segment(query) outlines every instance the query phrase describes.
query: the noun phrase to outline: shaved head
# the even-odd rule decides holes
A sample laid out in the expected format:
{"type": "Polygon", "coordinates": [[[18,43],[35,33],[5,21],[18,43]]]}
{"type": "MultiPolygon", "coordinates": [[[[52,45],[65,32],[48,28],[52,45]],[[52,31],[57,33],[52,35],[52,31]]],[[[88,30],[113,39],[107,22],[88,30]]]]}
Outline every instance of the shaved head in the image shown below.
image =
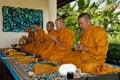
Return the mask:
{"type": "Polygon", "coordinates": [[[79,15],[78,18],[78,23],[80,27],[84,30],[86,30],[90,25],[91,27],[91,18],[89,14],[87,13],[83,13],[79,15]]]}
{"type": "Polygon", "coordinates": [[[51,27],[54,28],[54,23],[52,21],[48,21],[47,24],[50,24],[51,27]]]}
{"type": "Polygon", "coordinates": [[[63,24],[64,24],[64,19],[62,18],[57,18],[56,21],[58,21],[63,24]]]}
{"type": "Polygon", "coordinates": [[[90,15],[87,13],[83,13],[79,15],[78,18],[79,19],[83,17],[86,19],[91,19],[90,15]]]}
{"type": "Polygon", "coordinates": [[[56,29],[59,30],[60,30],[65,27],[64,23],[64,19],[62,18],[57,18],[55,22],[56,26],[56,29]]]}
{"type": "Polygon", "coordinates": [[[40,23],[39,22],[35,22],[33,25],[35,31],[38,31],[40,27],[39,28],[40,23]]]}
{"type": "Polygon", "coordinates": [[[40,23],[39,22],[35,22],[34,24],[33,22],[33,25],[40,26],[40,23]]]}
{"type": "Polygon", "coordinates": [[[48,32],[52,31],[54,28],[54,23],[51,21],[47,22],[47,23],[46,27],[48,32]]]}
{"type": "Polygon", "coordinates": [[[31,30],[30,26],[26,26],[25,30],[26,32],[30,32],[31,30]]]}
{"type": "Polygon", "coordinates": [[[26,26],[26,30],[27,28],[31,29],[30,26],[26,26]]]}

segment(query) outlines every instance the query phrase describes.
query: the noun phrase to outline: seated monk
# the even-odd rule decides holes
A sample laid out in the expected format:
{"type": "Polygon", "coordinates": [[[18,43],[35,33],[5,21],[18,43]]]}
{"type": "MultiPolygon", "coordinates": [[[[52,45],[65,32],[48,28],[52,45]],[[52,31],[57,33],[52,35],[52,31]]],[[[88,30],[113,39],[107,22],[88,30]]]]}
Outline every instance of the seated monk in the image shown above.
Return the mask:
{"type": "MultiPolygon", "coordinates": [[[[62,18],[57,18],[55,22],[56,23],[56,27],[58,34],[58,36],[56,36],[52,35],[51,38],[55,43],[54,44],[49,51],[49,52],[46,53],[45,51],[46,54],[47,56],[47,60],[48,59],[51,61],[60,62],[62,58],[66,55],[70,55],[69,54],[71,51],[73,41],[74,37],[73,32],[68,29],[65,28],[64,21],[62,18]]],[[[43,52],[42,54],[44,54],[43,52]]]]}
{"type": "Polygon", "coordinates": [[[32,46],[35,38],[35,34],[32,30],[31,32],[31,29],[28,25],[26,28],[26,32],[28,33],[28,37],[24,36],[20,39],[24,38],[23,39],[26,41],[23,43],[22,44],[20,40],[19,45],[23,50],[30,52],[31,50],[31,44],[32,46]]]}
{"type": "Polygon", "coordinates": [[[39,51],[40,48],[43,47],[44,43],[45,45],[46,38],[46,34],[44,30],[39,27],[39,23],[37,22],[35,23],[33,24],[35,25],[33,25],[36,32],[35,35],[35,39],[33,47],[33,51],[32,49],[33,53],[34,54],[38,55],[39,51]]]}
{"type": "Polygon", "coordinates": [[[108,51],[108,40],[106,31],[100,26],[95,26],[91,24],[91,19],[89,14],[88,13],[84,13],[80,15],[79,14],[78,21],[78,22],[80,26],[83,30],[82,35],[80,40],[80,44],[76,45],[75,47],[75,51],[74,51],[69,55],[65,57],[62,59],[62,63],[71,63],[75,65],[82,70],[82,72],[94,74],[105,74],[115,72],[120,70],[118,68],[114,68],[109,65],[105,63],[107,51],[108,51]]]}
{"type": "Polygon", "coordinates": [[[46,27],[48,32],[47,37],[45,44],[39,51],[41,57],[46,59],[47,57],[48,59],[49,54],[46,53],[49,53],[51,49],[54,45],[55,43],[51,38],[51,36],[57,36],[57,32],[54,28],[54,23],[50,21],[48,22],[47,23],[46,27]]]}

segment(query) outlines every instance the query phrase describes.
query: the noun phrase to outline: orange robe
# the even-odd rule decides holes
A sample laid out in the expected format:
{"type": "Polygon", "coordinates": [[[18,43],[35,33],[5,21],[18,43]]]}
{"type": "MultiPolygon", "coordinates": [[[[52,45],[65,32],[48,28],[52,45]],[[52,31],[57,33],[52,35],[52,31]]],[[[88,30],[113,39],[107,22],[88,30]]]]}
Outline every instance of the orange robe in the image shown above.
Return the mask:
{"type": "Polygon", "coordinates": [[[32,48],[34,41],[35,37],[35,33],[34,32],[30,32],[29,34],[28,32],[28,38],[26,40],[26,44],[25,44],[21,46],[25,51],[30,52],[31,52],[33,47],[32,48]]]}
{"type": "Polygon", "coordinates": [[[48,53],[50,55],[48,59],[51,61],[55,61],[60,62],[62,58],[66,55],[69,55],[70,51],[71,53],[72,45],[74,38],[73,32],[65,28],[64,28],[59,31],[58,32],[58,40],[62,42],[64,44],[62,45],[58,43],[55,43],[54,45],[48,53]]]}
{"type": "Polygon", "coordinates": [[[39,50],[43,47],[45,43],[43,41],[41,44],[40,39],[41,38],[43,38],[45,42],[46,38],[46,34],[44,30],[43,29],[39,29],[36,33],[35,36],[35,40],[37,41],[34,41],[33,49],[33,53],[37,55],[39,55],[39,50]]]}
{"type": "Polygon", "coordinates": [[[80,43],[84,44],[88,49],[87,53],[86,51],[74,51],[69,55],[63,58],[62,63],[71,63],[75,65],[80,68],[81,68],[82,72],[87,72],[93,74],[104,74],[114,72],[120,70],[117,68],[113,68],[110,66],[106,64],[105,65],[106,56],[108,49],[108,40],[106,32],[102,27],[98,26],[90,26],[87,30],[83,31],[81,38],[80,43]]]}
{"type": "Polygon", "coordinates": [[[51,36],[58,36],[58,35],[57,31],[53,30],[49,32],[47,36],[47,39],[45,45],[41,48],[39,52],[41,57],[47,59],[48,59],[50,55],[48,54],[53,47],[54,47],[55,43],[51,38],[51,36]]]}
{"type": "Polygon", "coordinates": [[[30,43],[25,45],[24,50],[27,52],[33,52],[34,41],[33,41],[30,43]]]}

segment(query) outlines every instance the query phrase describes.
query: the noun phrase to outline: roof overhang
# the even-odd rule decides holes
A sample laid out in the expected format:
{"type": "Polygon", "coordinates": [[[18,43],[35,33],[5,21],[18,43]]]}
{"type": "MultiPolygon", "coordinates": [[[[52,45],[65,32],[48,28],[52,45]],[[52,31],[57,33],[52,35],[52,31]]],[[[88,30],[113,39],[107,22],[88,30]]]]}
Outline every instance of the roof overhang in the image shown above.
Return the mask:
{"type": "Polygon", "coordinates": [[[57,8],[64,6],[64,5],[73,1],[76,1],[74,0],[57,0],[57,8]]]}

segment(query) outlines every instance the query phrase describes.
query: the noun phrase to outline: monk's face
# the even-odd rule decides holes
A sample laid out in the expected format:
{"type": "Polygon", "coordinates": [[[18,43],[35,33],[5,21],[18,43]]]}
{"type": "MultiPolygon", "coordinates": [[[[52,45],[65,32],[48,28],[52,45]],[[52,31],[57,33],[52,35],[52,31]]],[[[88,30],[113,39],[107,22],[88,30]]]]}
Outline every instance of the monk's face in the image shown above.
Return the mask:
{"type": "Polygon", "coordinates": [[[58,20],[56,22],[55,20],[56,28],[57,30],[61,30],[63,26],[62,27],[62,23],[58,20]]]}
{"type": "Polygon", "coordinates": [[[51,25],[49,24],[47,24],[46,27],[48,32],[49,32],[53,29],[51,25]]]}
{"type": "Polygon", "coordinates": [[[39,30],[38,29],[38,26],[37,25],[33,25],[35,31],[39,30]]]}
{"type": "Polygon", "coordinates": [[[84,17],[81,17],[78,21],[79,26],[84,30],[86,30],[88,28],[90,21],[89,19],[85,19],[84,17]]]}
{"type": "Polygon", "coordinates": [[[26,32],[30,32],[31,31],[30,27],[26,27],[26,32]]]}

